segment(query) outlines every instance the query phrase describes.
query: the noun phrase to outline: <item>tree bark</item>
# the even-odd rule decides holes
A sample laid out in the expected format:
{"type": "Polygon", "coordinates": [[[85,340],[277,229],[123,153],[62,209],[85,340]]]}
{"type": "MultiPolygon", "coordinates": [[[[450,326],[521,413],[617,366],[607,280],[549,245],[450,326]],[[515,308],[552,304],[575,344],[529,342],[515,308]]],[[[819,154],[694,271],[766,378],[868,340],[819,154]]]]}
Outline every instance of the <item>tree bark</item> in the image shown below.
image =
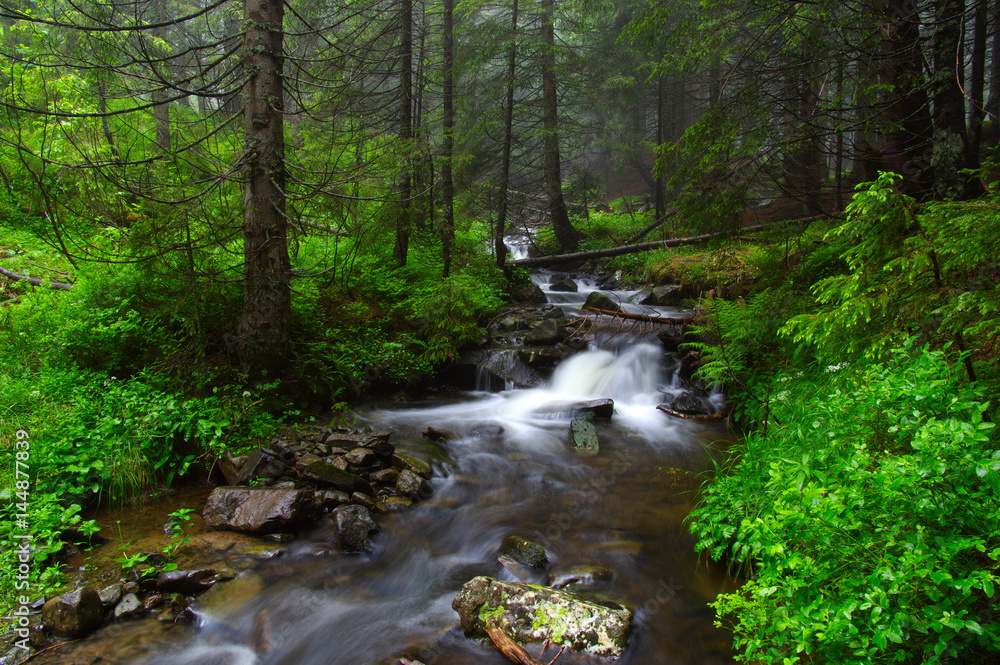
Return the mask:
{"type": "Polygon", "coordinates": [[[27,277],[2,268],[0,268],[0,274],[14,280],[22,280],[34,286],[43,286],[59,290],[71,290],[74,286],[73,284],[58,282],[47,282],[38,278],[27,277]]]}
{"type": "Polygon", "coordinates": [[[508,196],[513,136],[513,119],[516,69],[516,42],[518,26],[518,0],[512,0],[511,29],[510,40],[507,50],[507,66],[506,99],[504,109],[504,137],[500,180],[499,207],[496,225],[495,246],[496,263],[499,268],[503,269],[506,259],[507,252],[504,240],[508,210],[508,196]]]}
{"type": "MultiPolygon", "coordinates": [[[[984,118],[986,113],[985,104],[986,62],[987,43],[989,32],[989,3],[985,0],[977,0],[975,7],[975,23],[973,43],[971,80],[968,87],[971,110],[969,120],[967,157],[965,167],[969,169],[978,169],[981,164],[980,151],[984,118]]],[[[973,198],[978,196],[983,192],[979,178],[968,179],[966,195],[973,198]]]]}
{"type": "Polygon", "coordinates": [[[451,267],[451,252],[455,237],[454,218],[454,190],[452,164],[454,149],[454,103],[453,96],[454,92],[453,77],[454,53],[453,30],[453,0],[443,0],[444,16],[444,45],[443,108],[443,140],[442,189],[444,212],[442,229],[443,277],[448,278],[451,267]]]}
{"type": "Polygon", "coordinates": [[[244,153],[243,157],[244,201],[243,238],[244,242],[243,309],[240,326],[240,356],[245,369],[255,378],[279,376],[287,366],[291,319],[290,264],[287,248],[287,218],[285,212],[285,162],[283,128],[283,0],[246,0],[244,11],[246,29],[243,54],[246,71],[251,73],[244,91],[244,153]]]}
{"type": "Polygon", "coordinates": [[[891,86],[885,102],[885,121],[890,128],[886,138],[886,146],[879,153],[866,155],[865,160],[878,160],[883,171],[892,171],[903,176],[903,192],[912,196],[920,196],[928,187],[928,172],[930,165],[930,133],[931,123],[927,98],[923,85],[923,56],[920,49],[920,20],[918,6],[909,0],[890,0],[884,11],[886,24],[883,51],[885,55],[882,82],[891,86]]]}
{"type": "Polygon", "coordinates": [[[396,235],[394,251],[394,257],[398,265],[406,266],[411,227],[410,210],[411,183],[412,183],[410,146],[412,132],[412,0],[402,0],[401,4],[400,74],[399,93],[400,115],[399,131],[400,147],[402,151],[398,188],[399,204],[399,211],[396,224],[396,235]]]}
{"type": "MultiPolygon", "coordinates": [[[[627,245],[613,248],[586,251],[532,258],[521,259],[508,262],[511,267],[536,267],[583,261],[593,259],[611,257],[656,249],[703,243],[718,237],[726,236],[729,232],[715,232],[702,235],[627,245]]],[[[761,225],[739,228],[740,233],[753,233],[773,228],[775,224],[761,225]]],[[[801,219],[777,223],[778,224],[807,224],[821,217],[810,217],[801,219]]]]}
{"type": "MultiPolygon", "coordinates": [[[[166,86],[154,80],[153,85],[157,86],[153,91],[152,95],[155,105],[154,109],[156,128],[156,144],[160,159],[165,158],[170,151],[171,140],[169,94],[166,86]]],[[[154,18],[159,25],[167,22],[167,0],[155,0],[154,18]]],[[[153,29],[153,36],[165,42],[168,38],[166,25],[153,29]]],[[[172,63],[165,62],[158,66],[162,68],[161,77],[166,81],[170,81],[170,68],[172,63]]],[[[160,53],[159,44],[155,52],[160,53]]]]}
{"type": "Polygon", "coordinates": [[[935,71],[933,76],[934,192],[936,198],[950,199],[963,198],[965,193],[964,180],[959,171],[965,164],[968,147],[965,120],[965,97],[962,90],[963,68],[957,68],[956,58],[962,39],[962,17],[965,7],[964,0],[936,0],[936,27],[934,35],[933,62],[935,71]]]}
{"type": "Polygon", "coordinates": [[[554,8],[552,0],[541,0],[542,16],[541,37],[542,45],[542,84],[544,167],[545,180],[549,214],[556,239],[563,251],[573,251],[578,247],[579,235],[570,222],[562,191],[557,108],[557,88],[555,68],[554,8]]]}

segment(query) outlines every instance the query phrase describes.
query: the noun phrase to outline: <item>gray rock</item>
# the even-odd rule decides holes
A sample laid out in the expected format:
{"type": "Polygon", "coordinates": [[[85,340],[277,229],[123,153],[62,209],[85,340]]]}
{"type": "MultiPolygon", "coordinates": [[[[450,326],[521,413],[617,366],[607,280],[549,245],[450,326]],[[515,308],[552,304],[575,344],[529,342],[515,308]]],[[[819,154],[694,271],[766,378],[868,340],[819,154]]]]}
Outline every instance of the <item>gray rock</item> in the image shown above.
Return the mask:
{"type": "Polygon", "coordinates": [[[216,528],[222,528],[251,533],[273,533],[297,526],[313,518],[317,512],[313,491],[302,489],[275,489],[228,487],[218,487],[210,494],[202,515],[207,525],[216,528]]]}
{"type": "Polygon", "coordinates": [[[101,625],[101,619],[104,610],[101,606],[101,597],[95,590],[89,587],[82,587],[51,599],[42,606],[42,620],[55,637],[79,637],[88,633],[101,625]]]}
{"type": "Polygon", "coordinates": [[[666,285],[662,286],[653,287],[652,292],[652,298],[653,302],[645,303],[659,306],[680,306],[684,296],[681,286],[677,285],[666,285]]]}
{"type": "Polygon", "coordinates": [[[123,586],[123,594],[137,594],[141,591],[140,585],[136,582],[126,582],[123,586]]]}
{"type": "Polygon", "coordinates": [[[550,283],[549,290],[555,292],[578,292],[579,288],[578,284],[572,279],[568,277],[556,278],[550,283]]]}
{"type": "Polygon", "coordinates": [[[467,636],[484,637],[483,627],[487,621],[501,627],[514,641],[524,644],[548,640],[556,645],[606,658],[617,658],[622,654],[630,632],[632,611],[617,604],[592,602],[562,591],[525,584],[503,582],[486,577],[476,577],[464,585],[451,605],[460,616],[463,629],[467,636]]]}
{"type": "Polygon", "coordinates": [[[369,449],[381,457],[386,458],[390,457],[395,451],[395,446],[389,442],[390,434],[386,432],[370,435],[359,443],[358,447],[369,449]]]}
{"type": "Polygon", "coordinates": [[[529,346],[538,345],[553,345],[563,340],[565,335],[559,327],[557,322],[552,319],[543,319],[527,333],[524,339],[525,344],[529,346]]]}
{"type": "Polygon", "coordinates": [[[584,308],[592,308],[616,312],[621,311],[620,304],[601,291],[595,291],[589,294],[584,304],[584,308]]]}
{"type": "Polygon", "coordinates": [[[395,487],[397,492],[402,496],[410,498],[426,498],[430,496],[432,492],[431,486],[418,474],[408,469],[399,472],[395,487]]]}
{"type": "Polygon", "coordinates": [[[313,463],[318,461],[322,461],[320,457],[313,453],[309,452],[304,454],[300,456],[296,464],[296,467],[301,469],[313,463]]]}
{"type": "Polygon", "coordinates": [[[614,410],[614,402],[610,397],[582,402],[574,403],[575,415],[586,417],[589,413],[596,419],[609,420],[612,418],[614,410]]]}
{"type": "Polygon", "coordinates": [[[395,486],[400,474],[398,470],[390,468],[377,470],[370,474],[371,481],[382,485],[395,486]]]}
{"type": "Polygon", "coordinates": [[[240,468],[236,485],[244,485],[254,478],[263,478],[276,479],[283,475],[287,467],[285,463],[265,450],[259,449],[252,452],[240,468]]]}
{"type": "Polygon", "coordinates": [[[711,410],[705,401],[690,391],[685,391],[673,399],[669,404],[669,408],[677,412],[689,415],[706,415],[711,413],[711,410]]]}
{"type": "Polygon", "coordinates": [[[432,474],[432,469],[431,465],[419,458],[403,453],[396,452],[391,459],[392,467],[400,471],[408,469],[425,478],[430,478],[432,474]]]}
{"type": "Polygon", "coordinates": [[[83,587],[48,600],[42,608],[42,619],[52,634],[58,637],[74,638],[82,636],[97,628],[101,623],[103,612],[100,597],[97,591],[89,587],[83,587]]]}
{"type": "Polygon", "coordinates": [[[358,505],[350,505],[337,507],[332,514],[333,520],[337,530],[341,547],[345,552],[370,552],[372,548],[372,537],[379,533],[380,527],[366,507],[358,505]]]}
{"type": "Polygon", "coordinates": [[[335,461],[341,460],[346,466],[349,462],[343,457],[337,457],[333,463],[315,462],[301,470],[302,477],[313,482],[322,487],[341,491],[349,494],[358,491],[372,493],[370,485],[357,475],[339,468],[335,461]]]}
{"type": "Polygon", "coordinates": [[[579,452],[587,454],[594,454],[598,453],[600,449],[598,433],[596,427],[590,419],[584,418],[575,418],[571,421],[570,428],[570,438],[572,446],[579,452]]]}
{"type": "Polygon", "coordinates": [[[193,570],[177,570],[161,573],[157,580],[157,588],[168,593],[179,593],[185,595],[197,593],[208,589],[214,584],[216,571],[208,568],[193,570]]]}
{"type": "Polygon", "coordinates": [[[124,595],[113,611],[113,618],[117,620],[133,618],[141,616],[145,609],[141,600],[135,594],[129,593],[124,595]]]}
{"type": "Polygon", "coordinates": [[[114,607],[121,599],[123,595],[123,588],[121,584],[115,584],[102,589],[98,593],[103,610],[108,610],[114,607]]]}
{"type": "Polygon", "coordinates": [[[629,303],[640,305],[655,305],[652,301],[652,286],[645,286],[631,296],[628,300],[629,303]]]}
{"type": "Polygon", "coordinates": [[[379,456],[373,451],[369,449],[361,447],[357,447],[348,452],[343,458],[352,466],[359,469],[370,469],[379,465],[380,461],[379,456]]]}
{"type": "Polygon", "coordinates": [[[508,557],[514,561],[528,567],[537,569],[546,567],[549,562],[543,546],[518,535],[509,535],[502,543],[500,549],[501,555],[508,557]]]}
{"type": "Polygon", "coordinates": [[[324,511],[329,511],[341,505],[348,503],[351,498],[346,493],[335,490],[324,490],[315,492],[315,501],[324,511]]]}

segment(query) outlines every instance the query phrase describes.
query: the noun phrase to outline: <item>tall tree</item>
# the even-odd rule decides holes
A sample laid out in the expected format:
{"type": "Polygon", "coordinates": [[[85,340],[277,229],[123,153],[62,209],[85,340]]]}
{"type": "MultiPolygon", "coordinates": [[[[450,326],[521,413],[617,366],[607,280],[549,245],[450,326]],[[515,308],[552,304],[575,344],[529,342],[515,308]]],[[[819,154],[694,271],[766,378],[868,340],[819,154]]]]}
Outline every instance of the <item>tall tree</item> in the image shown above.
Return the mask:
{"type": "Polygon", "coordinates": [[[413,29],[412,0],[401,0],[399,28],[400,33],[398,66],[399,70],[399,147],[401,154],[398,179],[398,207],[394,256],[398,264],[402,266],[406,265],[410,239],[411,229],[412,161],[411,155],[413,90],[412,85],[413,29]]]}
{"type": "Polygon", "coordinates": [[[244,364],[255,372],[272,376],[283,371],[288,364],[291,316],[290,265],[288,251],[285,182],[283,39],[284,0],[244,0],[245,14],[244,63],[249,74],[244,94],[244,133],[243,164],[244,194],[243,241],[244,245],[243,308],[240,323],[240,350],[244,364]]]}
{"type": "Polygon", "coordinates": [[[442,224],[443,276],[448,278],[451,268],[451,252],[455,237],[454,216],[454,185],[453,178],[454,134],[454,40],[453,32],[454,16],[453,0],[443,0],[444,25],[443,46],[443,139],[442,190],[444,211],[442,224]]]}
{"type": "Polygon", "coordinates": [[[543,129],[544,161],[544,173],[549,215],[554,233],[557,241],[564,252],[574,251],[578,246],[579,234],[570,222],[562,190],[561,163],[559,139],[557,88],[555,69],[555,57],[556,51],[554,21],[554,0],[542,0],[541,49],[543,129]]]}

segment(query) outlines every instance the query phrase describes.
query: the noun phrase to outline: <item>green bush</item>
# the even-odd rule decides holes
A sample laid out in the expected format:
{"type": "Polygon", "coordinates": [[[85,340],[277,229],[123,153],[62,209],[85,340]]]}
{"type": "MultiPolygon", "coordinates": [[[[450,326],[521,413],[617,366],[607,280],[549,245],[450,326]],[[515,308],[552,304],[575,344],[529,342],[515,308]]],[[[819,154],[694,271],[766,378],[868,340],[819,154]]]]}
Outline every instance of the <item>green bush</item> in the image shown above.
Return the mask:
{"type": "Polygon", "coordinates": [[[765,433],[751,434],[738,448],[732,467],[706,488],[702,503],[691,515],[699,546],[719,558],[727,555],[746,572],[747,581],[737,592],[721,595],[714,604],[719,615],[730,618],[741,660],[766,663],[824,662],[831,663],[945,662],[1000,650],[1000,626],[992,620],[1000,547],[1000,461],[991,423],[984,421],[984,390],[965,383],[942,352],[911,346],[893,351],[890,361],[854,367],[833,366],[820,373],[786,375],[770,406],[773,420],[765,433]]]}

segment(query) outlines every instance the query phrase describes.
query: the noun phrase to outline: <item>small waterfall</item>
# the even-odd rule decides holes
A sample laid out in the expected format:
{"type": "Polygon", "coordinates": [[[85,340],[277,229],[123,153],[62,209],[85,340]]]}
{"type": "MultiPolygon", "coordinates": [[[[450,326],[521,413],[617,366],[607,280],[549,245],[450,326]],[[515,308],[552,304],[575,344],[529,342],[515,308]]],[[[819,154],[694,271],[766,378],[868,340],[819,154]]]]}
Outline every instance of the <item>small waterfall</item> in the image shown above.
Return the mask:
{"type": "Polygon", "coordinates": [[[550,382],[551,392],[586,398],[597,397],[608,397],[625,404],[636,402],[646,403],[661,392],[662,374],[660,367],[660,349],[653,344],[644,343],[625,348],[618,356],[607,350],[591,351],[574,355],[557,368],[550,382]]]}

